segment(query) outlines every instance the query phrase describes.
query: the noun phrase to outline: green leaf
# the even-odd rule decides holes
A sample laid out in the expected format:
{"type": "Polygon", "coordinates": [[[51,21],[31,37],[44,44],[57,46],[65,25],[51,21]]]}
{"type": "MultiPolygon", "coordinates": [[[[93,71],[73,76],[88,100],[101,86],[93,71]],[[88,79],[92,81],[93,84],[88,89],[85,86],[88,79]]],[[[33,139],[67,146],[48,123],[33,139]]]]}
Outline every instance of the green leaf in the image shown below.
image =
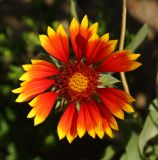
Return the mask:
{"type": "Polygon", "coordinates": [[[130,138],[125,148],[127,156],[127,160],[141,160],[141,158],[139,154],[138,143],[138,137],[137,133],[132,131],[130,138]]]}
{"type": "Polygon", "coordinates": [[[52,61],[53,61],[54,65],[58,68],[60,68],[60,66],[59,61],[55,58],[51,56],[49,56],[52,61]]]}
{"type": "Polygon", "coordinates": [[[16,160],[17,158],[17,152],[16,148],[15,143],[12,142],[8,144],[8,148],[7,149],[9,154],[7,155],[6,160],[16,160]]]}
{"type": "Polygon", "coordinates": [[[6,110],[6,115],[8,120],[13,121],[17,120],[16,119],[16,116],[14,112],[11,108],[7,107],[6,106],[5,112],[6,110]]]}
{"type": "Polygon", "coordinates": [[[128,160],[127,155],[125,152],[121,157],[120,160],[128,160]]]}
{"type": "Polygon", "coordinates": [[[48,135],[45,139],[45,145],[47,146],[51,146],[55,145],[56,141],[55,143],[55,139],[54,135],[48,135]]]}
{"type": "Polygon", "coordinates": [[[119,80],[115,78],[110,74],[101,74],[100,79],[99,77],[99,82],[100,82],[102,86],[113,86],[113,84],[120,82],[119,80]]]}
{"type": "Polygon", "coordinates": [[[20,74],[21,76],[23,73],[23,68],[22,70],[21,66],[11,65],[9,67],[10,70],[8,74],[8,78],[11,80],[15,81],[15,83],[18,79],[20,74]]]}
{"type": "Polygon", "coordinates": [[[133,39],[131,43],[128,45],[127,45],[126,49],[130,49],[132,52],[136,50],[141,43],[142,43],[149,32],[149,28],[147,24],[144,24],[133,39]]]}
{"type": "Polygon", "coordinates": [[[1,116],[0,117],[0,139],[3,138],[4,134],[5,136],[9,131],[9,126],[6,120],[1,116]]]}
{"type": "Polygon", "coordinates": [[[103,155],[103,156],[102,160],[110,160],[115,154],[116,153],[113,147],[112,146],[108,146],[105,151],[103,155]]]}
{"type": "Polygon", "coordinates": [[[158,135],[158,103],[156,99],[151,103],[153,104],[150,104],[149,109],[150,110],[149,114],[146,119],[142,130],[140,134],[139,141],[139,147],[141,155],[144,155],[144,151],[145,147],[146,146],[148,141],[152,139],[156,136],[158,135]]]}

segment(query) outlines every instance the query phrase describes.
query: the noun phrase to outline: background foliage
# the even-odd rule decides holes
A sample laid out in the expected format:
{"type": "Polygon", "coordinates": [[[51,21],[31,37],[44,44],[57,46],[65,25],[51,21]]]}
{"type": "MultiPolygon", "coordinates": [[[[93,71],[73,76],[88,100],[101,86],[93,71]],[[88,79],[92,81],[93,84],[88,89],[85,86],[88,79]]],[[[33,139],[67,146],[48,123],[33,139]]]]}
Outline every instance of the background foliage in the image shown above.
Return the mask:
{"type": "MultiPolygon", "coordinates": [[[[17,87],[19,83],[18,79],[23,72],[21,65],[25,63],[29,63],[31,58],[43,58],[42,49],[39,43],[38,34],[45,33],[48,25],[55,28],[61,23],[67,28],[74,12],[73,5],[70,1],[58,0],[0,0],[0,62],[1,66],[0,73],[0,154],[0,160],[47,160],[52,159],[58,160],[62,159],[77,160],[95,160],[99,159],[108,160],[139,160],[143,159],[148,160],[154,160],[158,159],[158,103],[156,99],[156,67],[158,59],[157,32],[149,22],[150,29],[145,25],[143,26],[144,21],[148,23],[148,20],[144,20],[143,14],[142,19],[135,16],[140,14],[138,9],[145,1],[152,12],[152,5],[147,0],[133,0],[132,3],[136,10],[134,12],[129,0],[128,9],[126,39],[125,46],[141,54],[140,62],[144,65],[134,72],[127,73],[127,77],[132,95],[137,99],[134,105],[135,113],[131,115],[126,115],[126,121],[119,121],[119,132],[115,132],[115,138],[111,139],[106,136],[103,140],[95,139],[86,136],[82,139],[76,139],[71,145],[65,140],[59,141],[56,132],[57,123],[61,113],[52,113],[43,124],[36,127],[33,126],[33,120],[26,119],[26,116],[30,110],[27,104],[18,104],[14,102],[16,97],[11,92],[12,89],[17,87]]],[[[94,1],[96,0],[77,0],[77,13],[80,20],[87,13],[91,23],[99,20],[99,34],[106,32],[110,33],[112,39],[119,39],[121,19],[121,1],[117,0],[106,1],[102,0],[94,1]]],[[[157,1],[151,0],[157,5],[157,1]]],[[[155,25],[156,21],[151,24],[155,25]]]]}

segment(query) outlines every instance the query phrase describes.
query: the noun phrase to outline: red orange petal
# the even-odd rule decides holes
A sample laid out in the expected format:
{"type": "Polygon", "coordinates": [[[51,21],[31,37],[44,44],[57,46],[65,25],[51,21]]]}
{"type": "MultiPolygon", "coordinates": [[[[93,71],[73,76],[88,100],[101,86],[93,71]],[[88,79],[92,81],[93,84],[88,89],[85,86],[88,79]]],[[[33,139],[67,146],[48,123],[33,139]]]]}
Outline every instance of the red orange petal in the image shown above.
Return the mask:
{"type": "Polygon", "coordinates": [[[124,51],[119,51],[112,54],[107,57],[101,64],[97,69],[97,71],[102,72],[125,72],[133,70],[137,68],[141,65],[139,62],[133,60],[135,60],[141,55],[137,54],[133,54],[131,53],[127,50],[122,50],[124,51]]]}
{"type": "Polygon", "coordinates": [[[116,121],[112,114],[108,111],[104,105],[102,104],[97,103],[97,106],[103,119],[106,119],[107,122],[112,129],[118,130],[118,126],[116,121]]]}
{"type": "Polygon", "coordinates": [[[19,79],[23,81],[29,81],[35,79],[40,79],[45,77],[49,77],[55,75],[59,72],[57,68],[56,70],[56,67],[52,64],[43,60],[32,60],[32,66],[31,64],[23,65],[24,70],[28,71],[24,73],[19,79]]]}
{"type": "Polygon", "coordinates": [[[70,130],[67,135],[67,138],[70,144],[76,137],[77,135],[77,126],[78,112],[75,106],[75,111],[73,116],[70,130]]]}
{"type": "Polygon", "coordinates": [[[33,98],[32,104],[33,108],[29,113],[27,117],[30,118],[35,117],[34,120],[34,125],[37,125],[43,122],[46,118],[50,112],[58,96],[58,93],[54,92],[47,92],[42,94],[41,94],[34,99],[33,98]]]}
{"type": "Polygon", "coordinates": [[[85,121],[86,129],[88,133],[91,137],[95,138],[96,134],[95,128],[96,130],[96,124],[90,112],[89,104],[86,104],[84,107],[85,121]]]}
{"type": "Polygon", "coordinates": [[[115,99],[115,102],[116,100],[118,105],[119,103],[119,106],[125,111],[130,113],[135,111],[134,110],[132,106],[130,104],[133,100],[133,98],[125,92],[117,89],[111,88],[106,88],[107,94],[110,98],[111,96],[111,99],[115,99]]]}
{"type": "Polygon", "coordinates": [[[21,87],[20,88],[20,89],[13,90],[14,94],[15,92],[19,92],[20,94],[16,100],[16,102],[20,102],[27,101],[31,99],[37,95],[43,92],[48,89],[48,88],[54,84],[54,80],[44,79],[39,79],[37,80],[33,80],[26,83],[21,87]]]}
{"type": "Polygon", "coordinates": [[[85,123],[86,119],[85,121],[84,109],[86,106],[85,102],[82,102],[81,105],[79,112],[77,123],[77,132],[80,138],[82,138],[86,132],[86,121],[85,123]]]}
{"type": "Polygon", "coordinates": [[[116,46],[117,42],[118,41],[114,40],[108,41],[109,37],[109,34],[106,34],[104,35],[100,38],[95,34],[94,33],[88,41],[86,49],[86,60],[88,64],[92,64],[97,62],[101,60],[113,52],[116,46]]]}
{"type": "Polygon", "coordinates": [[[112,98],[110,95],[109,96],[107,91],[106,88],[99,88],[98,87],[97,92],[99,95],[102,101],[108,110],[115,116],[120,119],[124,119],[124,114],[121,108],[121,106],[119,106],[116,100],[117,99],[112,98]]]}
{"type": "Polygon", "coordinates": [[[95,129],[96,133],[98,136],[98,137],[102,139],[104,135],[104,131],[102,123],[102,118],[97,107],[96,106],[95,102],[92,100],[91,100],[88,106],[89,107],[89,111],[91,114],[91,115],[95,122],[95,129]]]}
{"type": "Polygon", "coordinates": [[[69,47],[68,38],[66,33],[62,25],[59,25],[57,29],[56,34],[55,32],[52,28],[48,27],[48,36],[44,35],[41,35],[39,36],[42,47],[51,55],[57,59],[65,63],[68,63],[69,59],[69,47]]]}
{"type": "Polygon", "coordinates": [[[96,23],[92,25],[88,29],[88,19],[86,15],[85,15],[81,22],[81,25],[79,25],[79,24],[75,18],[74,17],[70,25],[70,37],[73,49],[74,49],[74,52],[78,61],[80,61],[83,55],[84,54],[85,54],[86,47],[88,39],[90,38],[92,34],[97,32],[97,30],[98,24],[96,23]]]}
{"type": "Polygon", "coordinates": [[[75,137],[76,137],[77,133],[77,110],[74,104],[75,103],[71,103],[64,112],[60,120],[57,128],[59,139],[61,139],[65,137],[66,136],[70,144],[75,137]]]}
{"type": "Polygon", "coordinates": [[[124,100],[125,102],[130,103],[134,102],[136,100],[134,98],[124,91],[114,88],[106,88],[107,92],[111,92],[111,93],[119,98],[124,100]]]}

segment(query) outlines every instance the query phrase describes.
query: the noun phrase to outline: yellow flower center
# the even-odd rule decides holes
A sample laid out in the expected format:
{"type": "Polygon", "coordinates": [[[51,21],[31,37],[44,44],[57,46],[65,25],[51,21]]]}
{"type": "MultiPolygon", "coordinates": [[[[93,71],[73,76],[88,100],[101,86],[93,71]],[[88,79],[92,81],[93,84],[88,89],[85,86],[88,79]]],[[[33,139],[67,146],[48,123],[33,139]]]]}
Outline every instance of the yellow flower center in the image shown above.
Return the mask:
{"type": "Polygon", "coordinates": [[[69,80],[69,87],[73,90],[77,92],[81,92],[80,93],[84,91],[88,88],[88,82],[89,82],[88,78],[81,73],[74,73],[73,75],[69,80]]]}

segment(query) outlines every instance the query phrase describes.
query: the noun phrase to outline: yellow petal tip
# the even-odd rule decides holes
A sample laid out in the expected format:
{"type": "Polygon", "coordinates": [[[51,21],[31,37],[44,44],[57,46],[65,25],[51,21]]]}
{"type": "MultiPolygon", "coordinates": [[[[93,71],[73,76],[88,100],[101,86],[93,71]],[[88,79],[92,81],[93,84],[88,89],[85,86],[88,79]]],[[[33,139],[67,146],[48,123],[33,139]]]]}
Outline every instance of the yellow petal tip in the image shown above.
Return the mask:
{"type": "Polygon", "coordinates": [[[34,126],[36,126],[43,122],[45,119],[39,116],[36,116],[34,120],[34,126]]]}
{"type": "Polygon", "coordinates": [[[21,87],[19,88],[14,89],[10,92],[14,93],[18,93],[17,94],[22,92],[22,88],[21,87]]]}
{"type": "Polygon", "coordinates": [[[79,138],[82,138],[84,135],[86,131],[82,130],[83,129],[78,129],[77,131],[79,138]]]}
{"type": "Polygon", "coordinates": [[[65,133],[63,132],[61,128],[58,127],[57,130],[58,135],[59,139],[60,140],[64,138],[65,137],[65,133]]]}
{"type": "Polygon", "coordinates": [[[81,22],[81,26],[84,28],[87,28],[88,26],[88,19],[87,15],[85,15],[82,20],[81,22]]]}

